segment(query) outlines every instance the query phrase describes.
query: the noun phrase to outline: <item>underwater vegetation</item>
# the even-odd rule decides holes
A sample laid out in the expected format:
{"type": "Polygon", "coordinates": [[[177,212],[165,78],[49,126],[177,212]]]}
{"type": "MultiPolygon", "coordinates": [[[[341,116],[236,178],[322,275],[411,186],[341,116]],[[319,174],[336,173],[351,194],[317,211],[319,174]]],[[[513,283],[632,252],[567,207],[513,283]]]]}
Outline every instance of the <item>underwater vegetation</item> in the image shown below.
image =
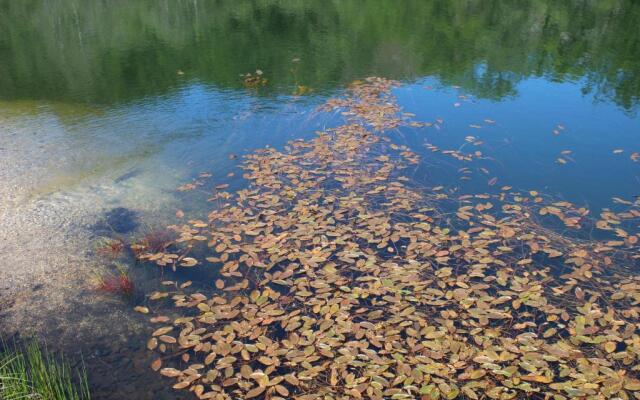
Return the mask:
{"type": "Polygon", "coordinates": [[[129,297],[133,295],[135,291],[135,284],[123,266],[116,266],[116,272],[105,272],[97,276],[96,281],[96,288],[97,290],[105,293],[129,297]]]}
{"type": "Polygon", "coordinates": [[[30,399],[55,400],[85,400],[90,399],[87,378],[83,367],[73,368],[63,359],[59,359],[45,349],[41,348],[37,343],[33,342],[23,348],[14,344],[8,344],[2,341],[0,348],[0,399],[7,400],[30,399]]]}
{"type": "Polygon", "coordinates": [[[98,243],[96,248],[96,252],[100,255],[110,258],[115,259],[119,257],[124,253],[125,249],[125,244],[122,239],[114,238],[105,238],[98,243]]]}
{"type": "Polygon", "coordinates": [[[97,291],[108,294],[117,295],[132,299],[136,293],[136,286],[130,274],[126,265],[115,261],[125,256],[129,257],[132,255],[135,259],[142,260],[148,259],[150,254],[157,254],[166,251],[174,242],[174,234],[166,230],[147,228],[138,238],[130,239],[126,239],[119,237],[104,237],[99,239],[96,245],[96,253],[108,261],[112,262],[112,270],[102,271],[95,275],[94,286],[97,291]]]}
{"type": "Polygon", "coordinates": [[[174,238],[172,233],[165,230],[155,229],[150,229],[140,238],[133,242],[130,247],[137,258],[145,259],[145,255],[162,253],[170,246],[174,243],[174,238]]]}
{"type": "Polygon", "coordinates": [[[321,109],[344,116],[344,124],[319,132],[312,140],[294,140],[281,150],[266,148],[245,156],[243,167],[248,187],[231,194],[220,187],[209,200],[217,204],[206,217],[169,227],[177,235],[176,246],[144,250],[139,258],[174,268],[212,268],[220,274],[209,290],[175,282],[163,282],[167,288],[150,294],[150,300],[172,301],[173,305],[153,309],[168,315],[151,315],[152,333],[146,347],[160,354],[151,367],[172,381],[173,389],[189,391],[198,399],[343,399],[566,398],[640,398],[640,278],[637,274],[640,203],[622,201],[593,220],[588,210],[565,201],[548,201],[538,192],[495,187],[497,177],[488,182],[491,192],[462,194],[439,187],[419,187],[407,177],[421,158],[409,148],[392,141],[398,127],[422,127],[400,109],[391,91],[399,83],[375,77],[353,83],[345,97],[329,100],[321,109]]]}

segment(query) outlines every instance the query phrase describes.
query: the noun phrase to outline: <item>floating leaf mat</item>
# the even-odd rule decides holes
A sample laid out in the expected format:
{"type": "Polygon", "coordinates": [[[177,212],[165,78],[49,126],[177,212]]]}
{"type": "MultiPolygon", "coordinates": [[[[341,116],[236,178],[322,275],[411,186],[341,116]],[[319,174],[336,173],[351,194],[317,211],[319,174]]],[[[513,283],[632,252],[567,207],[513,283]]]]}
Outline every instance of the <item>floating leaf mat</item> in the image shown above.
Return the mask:
{"type": "Polygon", "coordinates": [[[304,399],[571,398],[640,397],[639,363],[640,347],[639,322],[640,282],[637,275],[638,235],[630,232],[640,217],[637,203],[624,202],[622,212],[604,211],[597,222],[590,219],[587,210],[565,202],[545,202],[537,192],[520,193],[504,188],[492,194],[453,196],[442,190],[415,187],[403,174],[420,161],[415,152],[390,140],[400,127],[421,126],[402,113],[391,92],[396,82],[374,78],[352,84],[344,98],[329,100],[321,109],[343,114],[344,124],[318,133],[312,140],[293,140],[281,151],[269,147],[246,156],[243,166],[249,186],[232,194],[218,189],[207,221],[197,220],[176,227],[178,248],[139,255],[162,266],[215,269],[220,274],[207,290],[198,291],[176,284],[176,289],[152,293],[151,299],[171,299],[178,317],[154,316],[155,330],[147,345],[159,355],[151,367],[170,379],[174,388],[192,392],[198,399],[304,399]],[[579,234],[586,230],[600,233],[602,240],[579,234]]]}

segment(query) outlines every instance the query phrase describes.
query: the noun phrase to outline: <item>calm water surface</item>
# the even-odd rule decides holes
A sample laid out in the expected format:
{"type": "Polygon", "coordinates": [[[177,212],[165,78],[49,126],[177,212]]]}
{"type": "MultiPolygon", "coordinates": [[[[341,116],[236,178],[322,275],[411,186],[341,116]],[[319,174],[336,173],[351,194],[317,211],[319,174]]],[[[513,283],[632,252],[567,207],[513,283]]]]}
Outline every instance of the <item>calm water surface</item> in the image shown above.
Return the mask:
{"type": "MultiPolygon", "coordinates": [[[[424,163],[412,172],[416,183],[441,184],[461,192],[492,191],[506,184],[590,207],[593,214],[613,205],[612,197],[634,201],[640,193],[640,78],[640,3],[633,1],[403,1],[254,1],[150,0],[146,1],[0,0],[0,252],[13,255],[12,265],[0,260],[0,290],[13,296],[32,290],[34,270],[45,279],[52,264],[62,271],[78,261],[97,234],[91,230],[111,209],[131,209],[146,224],[166,225],[177,208],[202,214],[206,193],[175,191],[205,171],[213,175],[210,182],[243,185],[240,179],[226,177],[238,165],[234,157],[263,146],[282,146],[290,139],[311,137],[314,131],[337,123],[340,117],[315,111],[329,97],[339,95],[349,82],[369,76],[382,76],[403,82],[395,93],[405,110],[434,125],[417,130],[400,130],[392,137],[422,155],[424,163]],[[482,160],[469,164],[430,150],[428,143],[442,150],[481,151],[482,160]],[[245,88],[241,75],[261,70],[268,83],[256,89],[245,88]],[[46,252],[41,244],[44,239],[52,241],[46,252]],[[16,258],[24,268],[14,268],[16,258]]],[[[93,360],[99,397],[112,398],[115,388],[100,366],[118,362],[124,376],[154,380],[154,374],[133,362],[124,362],[118,354],[141,347],[135,328],[120,332],[124,350],[103,350],[114,357],[93,360]]],[[[7,318],[22,329],[35,323],[35,318],[7,318]]],[[[110,314],[120,306],[115,303],[97,310],[110,314]]],[[[152,395],[152,388],[136,392],[137,399],[152,395]]],[[[68,319],[74,322],[83,308],[76,306],[68,319]]],[[[129,384],[120,394],[132,393],[136,385],[129,384]]],[[[60,327],[60,337],[77,333],[60,327]]],[[[101,324],[99,318],[83,325],[101,324]]]]}

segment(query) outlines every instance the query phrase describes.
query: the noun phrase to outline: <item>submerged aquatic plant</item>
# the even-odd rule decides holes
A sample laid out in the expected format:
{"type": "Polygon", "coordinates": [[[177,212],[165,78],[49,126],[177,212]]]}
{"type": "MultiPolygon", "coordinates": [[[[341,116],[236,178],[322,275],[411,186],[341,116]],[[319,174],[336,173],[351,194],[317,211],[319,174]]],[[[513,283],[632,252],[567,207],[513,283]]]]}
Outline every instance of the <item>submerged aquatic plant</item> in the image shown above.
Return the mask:
{"type": "MultiPolygon", "coordinates": [[[[423,126],[402,113],[391,92],[396,82],[373,78],[354,84],[348,97],[330,100],[323,109],[343,113],[345,124],[320,132],[313,140],[294,140],[281,151],[269,147],[247,156],[244,165],[248,188],[232,193],[218,191],[219,206],[210,212],[206,221],[193,219],[173,228],[184,251],[166,249],[146,259],[161,264],[184,268],[211,265],[221,274],[210,293],[175,283],[183,291],[170,293],[180,317],[155,316],[152,321],[158,323],[146,347],[162,354],[151,367],[174,380],[173,388],[190,391],[199,399],[266,398],[326,399],[551,398],[640,398],[640,279],[634,269],[639,258],[638,233],[631,228],[640,221],[640,204],[630,202],[622,212],[605,211],[595,225],[608,239],[581,238],[566,231],[580,232],[589,211],[567,202],[547,202],[536,192],[522,193],[507,187],[488,193],[451,196],[439,186],[428,189],[415,186],[404,173],[421,161],[415,153],[384,135],[402,126],[423,126]],[[206,243],[205,256],[191,250],[206,243]]],[[[150,299],[165,299],[169,293],[158,291],[150,299]]]]}
{"type": "Polygon", "coordinates": [[[83,367],[74,371],[68,363],[62,358],[58,359],[45,348],[41,348],[37,343],[32,342],[23,348],[14,344],[8,344],[0,341],[0,399],[7,400],[30,399],[57,400],[85,400],[90,398],[86,373],[83,367]]]}
{"type": "Polygon", "coordinates": [[[117,294],[127,296],[133,295],[135,291],[135,285],[124,267],[117,265],[117,273],[105,273],[97,277],[97,290],[111,294],[117,294]]]}
{"type": "Polygon", "coordinates": [[[137,258],[145,259],[151,255],[163,252],[174,243],[173,236],[171,233],[166,230],[154,229],[150,229],[139,239],[134,242],[131,246],[131,248],[137,258]]]}
{"type": "Polygon", "coordinates": [[[96,252],[101,255],[114,259],[120,257],[123,253],[125,249],[125,245],[124,241],[118,238],[103,238],[98,244],[96,248],[96,252]]]}

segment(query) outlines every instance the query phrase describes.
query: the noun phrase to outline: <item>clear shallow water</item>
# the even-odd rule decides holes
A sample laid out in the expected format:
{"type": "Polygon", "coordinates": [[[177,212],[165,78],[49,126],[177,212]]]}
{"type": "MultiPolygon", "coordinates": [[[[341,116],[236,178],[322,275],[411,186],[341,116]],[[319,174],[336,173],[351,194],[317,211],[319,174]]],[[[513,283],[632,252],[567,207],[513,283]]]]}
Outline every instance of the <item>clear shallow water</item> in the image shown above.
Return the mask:
{"type": "MultiPolygon", "coordinates": [[[[589,206],[594,214],[611,205],[614,195],[631,201],[640,194],[640,164],[630,157],[640,150],[640,5],[631,1],[585,3],[526,2],[510,5],[499,2],[407,2],[401,6],[391,1],[301,3],[289,1],[231,3],[196,1],[87,2],[69,1],[0,2],[0,250],[8,256],[0,264],[2,297],[18,299],[11,309],[7,300],[0,302],[6,330],[47,330],[42,315],[62,305],[60,337],[71,341],[79,331],[106,344],[111,340],[107,326],[117,331],[118,342],[135,349],[141,347],[137,335],[141,319],[127,313],[128,305],[95,297],[82,277],[103,266],[88,250],[95,244],[91,227],[113,208],[122,207],[135,211],[147,225],[167,225],[178,208],[196,215],[207,210],[204,191],[179,192],[175,189],[207,171],[213,175],[202,189],[224,182],[241,185],[241,179],[226,177],[238,164],[233,157],[267,145],[280,147],[290,139],[310,137],[314,131],[336,123],[339,118],[315,110],[329,96],[339,95],[351,80],[376,75],[402,80],[403,86],[394,91],[405,111],[435,125],[417,130],[402,129],[392,136],[421,155],[425,163],[411,172],[415,181],[471,193],[496,190],[504,184],[589,206]],[[427,149],[426,142],[443,150],[482,151],[482,159],[469,163],[427,149]],[[257,89],[246,89],[239,74],[262,70],[269,83],[257,89]],[[114,316],[85,320],[88,310],[114,316]],[[38,284],[45,283],[44,294],[31,295],[38,284]],[[112,326],[125,319],[134,320],[116,329],[112,326]],[[484,143],[477,145],[464,140],[469,136],[484,143]],[[304,96],[292,96],[303,85],[304,96]]],[[[123,363],[122,374],[156,380],[146,367],[123,363]]],[[[96,384],[107,399],[112,382],[102,376],[96,384]]],[[[92,365],[103,365],[99,354],[92,365]]],[[[118,355],[107,362],[121,362],[118,355]]]]}

